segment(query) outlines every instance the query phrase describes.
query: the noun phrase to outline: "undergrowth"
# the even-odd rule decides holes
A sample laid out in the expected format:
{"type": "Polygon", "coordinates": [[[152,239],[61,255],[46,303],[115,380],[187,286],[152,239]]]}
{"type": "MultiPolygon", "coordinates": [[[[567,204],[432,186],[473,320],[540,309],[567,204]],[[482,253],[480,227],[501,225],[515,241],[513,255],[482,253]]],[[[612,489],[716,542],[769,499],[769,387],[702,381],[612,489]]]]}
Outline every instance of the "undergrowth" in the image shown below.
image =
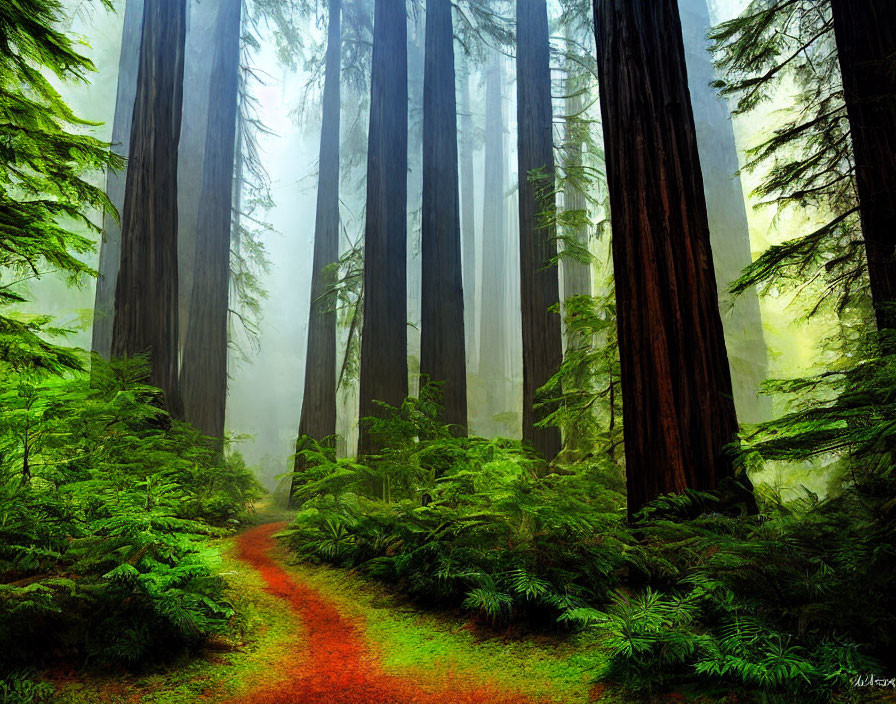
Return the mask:
{"type": "MultiPolygon", "coordinates": [[[[634,698],[686,687],[720,697],[735,693],[744,701],[791,703],[860,700],[854,679],[892,668],[896,605],[890,586],[894,561],[893,480],[886,474],[854,475],[826,499],[807,492],[788,502],[764,486],[757,491],[758,516],[732,510],[726,490],[661,497],[628,524],[625,517],[622,472],[609,456],[589,455],[574,464],[544,464],[514,441],[456,437],[438,423],[437,388],[426,385],[420,395],[368,422],[383,453],[362,459],[337,458],[328,444],[302,439],[306,469],[296,476],[295,497],[300,509],[285,536],[293,549],[306,559],[359,570],[427,605],[463,609],[486,624],[552,630],[590,630],[598,639],[609,663],[594,677],[617,683],[634,698]]],[[[742,461],[756,461],[761,442],[743,448],[742,461]]]]}
{"type": "Polygon", "coordinates": [[[134,665],[162,657],[170,657],[225,629],[233,612],[206,541],[243,518],[261,490],[238,456],[224,461],[195,429],[170,418],[160,407],[158,390],[146,385],[144,361],[117,362],[110,367],[95,359],[91,374],[76,372],[60,376],[5,375],[0,381],[0,400],[5,410],[0,419],[0,660],[5,667],[69,657],[88,663],[134,665]]]}

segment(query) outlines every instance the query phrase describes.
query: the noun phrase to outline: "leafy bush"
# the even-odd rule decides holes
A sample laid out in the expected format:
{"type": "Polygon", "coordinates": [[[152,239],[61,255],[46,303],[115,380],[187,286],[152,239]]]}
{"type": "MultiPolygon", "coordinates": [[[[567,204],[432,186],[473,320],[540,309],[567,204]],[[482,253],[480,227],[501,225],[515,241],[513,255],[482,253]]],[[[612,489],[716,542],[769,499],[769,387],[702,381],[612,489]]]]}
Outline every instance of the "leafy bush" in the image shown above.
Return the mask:
{"type": "Polygon", "coordinates": [[[635,691],[651,691],[675,683],[698,681],[710,688],[762,694],[763,702],[829,701],[836,692],[845,691],[856,676],[886,671],[893,666],[896,601],[890,585],[896,544],[892,518],[887,518],[880,486],[855,485],[837,497],[821,500],[811,494],[786,506],[771,495],[761,516],[734,518],[710,513],[691,520],[678,520],[661,501],[647,509],[640,526],[651,566],[650,581],[659,586],[632,593],[618,592],[610,609],[577,614],[581,621],[598,626],[612,655],[607,675],[635,691]]]}
{"type": "Polygon", "coordinates": [[[17,671],[10,674],[0,680],[0,704],[38,704],[51,701],[51,697],[55,694],[55,688],[48,683],[38,682],[31,678],[32,673],[28,671],[17,671]]]}
{"type": "Polygon", "coordinates": [[[606,461],[591,459],[561,473],[545,466],[514,441],[456,437],[438,423],[437,389],[428,385],[418,399],[408,399],[400,409],[390,409],[384,419],[369,419],[372,434],[385,450],[363,462],[336,458],[332,449],[305,438],[303,451],[306,469],[297,476],[295,497],[301,506],[288,533],[290,543],[301,555],[343,566],[359,567],[371,576],[395,584],[421,602],[460,606],[496,623],[522,618],[552,623],[574,608],[605,598],[618,582],[617,574],[634,559],[624,540],[622,480],[617,467],[606,461]]]}
{"type": "Polygon", "coordinates": [[[224,582],[213,571],[213,553],[206,547],[207,537],[221,532],[213,526],[243,513],[259,489],[238,457],[225,464],[193,428],[172,420],[158,405],[158,390],[144,384],[145,366],[142,359],[108,366],[95,359],[92,373],[49,377],[9,374],[0,379],[0,401],[6,410],[0,418],[0,651],[2,661],[28,661],[47,656],[86,656],[100,662],[135,663],[196,644],[226,627],[232,610],[223,597],[224,582]]]}

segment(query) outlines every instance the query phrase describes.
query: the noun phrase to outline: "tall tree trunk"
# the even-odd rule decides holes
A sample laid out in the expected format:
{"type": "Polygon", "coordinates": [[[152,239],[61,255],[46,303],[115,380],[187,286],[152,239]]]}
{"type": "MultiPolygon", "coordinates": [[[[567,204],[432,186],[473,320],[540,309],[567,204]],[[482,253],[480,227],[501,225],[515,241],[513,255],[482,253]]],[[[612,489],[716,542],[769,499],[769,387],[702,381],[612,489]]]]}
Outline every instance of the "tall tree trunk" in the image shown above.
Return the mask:
{"type": "MultiPolygon", "coordinates": [[[[689,86],[706,201],[717,286],[720,292],[725,292],[729,286],[752,261],[752,253],[748,220],[742,185],[737,173],[739,165],[733,128],[727,103],[711,86],[715,76],[706,36],[711,27],[707,0],[679,0],[689,86]]],[[[758,294],[752,289],[733,301],[733,307],[723,318],[737,414],[741,421],[755,423],[771,417],[771,398],[758,392],[767,375],[767,354],[758,294]]]]}
{"type": "Polygon", "coordinates": [[[555,227],[551,213],[554,209],[554,174],[549,33],[546,0],[518,0],[516,7],[517,33],[517,99],[520,233],[520,259],[523,362],[523,440],[533,446],[546,460],[552,460],[560,449],[560,431],[556,428],[535,428],[537,416],[534,406],[536,392],[560,366],[562,359],[562,340],[559,314],[548,310],[559,303],[559,283],[557,267],[548,264],[556,255],[555,227]]]}
{"type": "Polygon", "coordinates": [[[145,0],[138,80],[129,148],[129,157],[122,225],[120,269],[116,287],[115,314],[111,349],[113,356],[129,356],[149,352],[151,356],[151,383],[164,390],[170,411],[178,417],[182,412],[178,381],[177,164],[181,120],[185,27],[185,0],[145,0]]]}
{"type": "Polygon", "coordinates": [[[882,330],[896,330],[896,159],[896,10],[896,5],[888,0],[831,0],[835,33],[852,141],[862,229],[866,250],[871,293],[878,328],[882,330]]]}
{"type": "Polygon", "coordinates": [[[181,356],[189,329],[196,265],[197,243],[203,204],[203,183],[205,176],[209,121],[216,119],[210,115],[213,58],[217,50],[220,12],[223,2],[194,2],[187,2],[184,75],[183,79],[184,97],[179,148],[178,179],[178,218],[179,328],[181,356]]]}
{"type": "MultiPolygon", "coordinates": [[[[339,208],[340,131],[341,103],[341,51],[342,47],[341,0],[328,0],[328,33],[319,158],[319,175],[314,242],[313,264],[303,400],[298,431],[299,437],[309,436],[320,442],[336,435],[336,314],[334,305],[325,297],[333,282],[333,277],[324,269],[338,260],[340,215],[339,208]]],[[[304,465],[301,456],[296,455],[295,470],[300,471],[304,465]]]]}
{"type": "MultiPolygon", "coordinates": [[[[143,20],[143,0],[130,0],[126,5],[124,15],[115,110],[113,122],[112,149],[121,156],[127,157],[128,153],[140,55],[141,31],[143,20]]],[[[109,358],[111,350],[116,288],[121,254],[121,224],[107,213],[103,220],[103,238],[100,249],[92,332],[92,350],[105,359],[109,358]]],[[[124,207],[126,176],[126,168],[119,171],[111,171],[107,174],[106,185],[107,195],[121,214],[124,207]]]]}
{"type": "Polygon", "coordinates": [[[199,217],[197,228],[192,290],[188,325],[182,359],[181,382],[186,420],[219,443],[223,443],[227,392],[228,312],[234,174],[240,64],[241,0],[221,0],[214,36],[215,44],[210,77],[209,104],[203,167],[199,217]]]}
{"type": "Polygon", "coordinates": [[[461,221],[463,268],[463,282],[465,309],[465,329],[467,333],[467,361],[471,369],[478,369],[479,365],[475,335],[477,319],[476,300],[477,289],[476,264],[475,176],[474,171],[473,123],[470,93],[470,58],[465,56],[462,63],[461,88],[460,129],[459,136],[460,141],[461,161],[460,186],[461,190],[461,221]]]}
{"type": "Polygon", "coordinates": [[[443,421],[464,434],[467,426],[466,359],[458,177],[458,146],[453,24],[451,0],[427,0],[423,127],[422,279],[421,373],[436,382],[442,382],[443,421]]]}
{"type": "Polygon", "coordinates": [[[630,514],[663,493],[712,489],[733,470],[722,448],[736,437],[737,424],[713,267],[707,213],[685,66],[680,20],[675,0],[595,0],[596,40],[612,224],[618,334],[621,363],[628,504],[630,514]]]}
{"type": "Polygon", "coordinates": [[[486,80],[485,172],[484,176],[482,269],[485,274],[482,281],[482,299],[480,317],[479,356],[479,378],[486,386],[486,418],[490,420],[497,414],[507,410],[506,380],[510,375],[508,368],[508,332],[507,319],[509,312],[507,302],[507,225],[505,215],[505,171],[503,81],[502,56],[496,52],[487,71],[486,80]]]}
{"type": "MultiPolygon", "coordinates": [[[[368,152],[364,271],[364,300],[359,391],[359,410],[361,418],[383,415],[375,400],[399,407],[408,391],[407,346],[407,138],[408,132],[407,27],[404,3],[393,0],[376,0],[371,83],[371,103],[368,152]]],[[[368,454],[376,449],[370,435],[363,427],[359,439],[359,454],[368,454]]]]}

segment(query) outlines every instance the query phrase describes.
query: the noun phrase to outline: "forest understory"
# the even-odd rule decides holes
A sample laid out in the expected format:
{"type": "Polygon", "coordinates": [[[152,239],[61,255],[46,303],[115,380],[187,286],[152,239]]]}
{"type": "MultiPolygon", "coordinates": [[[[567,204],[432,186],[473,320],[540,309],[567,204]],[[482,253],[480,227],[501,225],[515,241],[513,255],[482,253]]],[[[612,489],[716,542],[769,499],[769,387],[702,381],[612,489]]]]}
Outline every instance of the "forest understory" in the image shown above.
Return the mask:
{"type": "Polygon", "coordinates": [[[0,0],[0,704],[587,704],[883,704],[896,693],[896,0],[0,0]]]}

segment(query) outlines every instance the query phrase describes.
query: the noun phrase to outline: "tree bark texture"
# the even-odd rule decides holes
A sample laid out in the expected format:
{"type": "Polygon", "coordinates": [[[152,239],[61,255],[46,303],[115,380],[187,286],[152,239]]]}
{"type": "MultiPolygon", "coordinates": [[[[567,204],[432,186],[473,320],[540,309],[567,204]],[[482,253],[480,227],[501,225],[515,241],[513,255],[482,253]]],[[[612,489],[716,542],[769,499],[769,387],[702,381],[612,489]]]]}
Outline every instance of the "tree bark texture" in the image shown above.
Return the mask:
{"type": "MultiPolygon", "coordinates": [[[[324,269],[338,260],[340,212],[339,204],[340,132],[341,93],[341,51],[342,47],[341,0],[328,0],[328,35],[322,113],[322,127],[319,156],[319,175],[315,227],[310,313],[309,317],[304,390],[298,433],[300,438],[306,435],[320,441],[335,436],[337,416],[336,405],[336,316],[335,307],[325,294],[333,285],[333,276],[324,269]]],[[[295,466],[297,472],[303,467],[301,460],[297,455],[295,466]]]]}
{"type": "Polygon", "coordinates": [[[521,299],[523,362],[523,440],[534,447],[545,459],[552,460],[560,449],[560,433],[558,428],[535,428],[539,416],[534,407],[536,392],[561,365],[562,347],[560,316],[548,310],[559,303],[558,267],[548,264],[556,255],[555,225],[549,213],[554,210],[554,174],[549,33],[545,0],[519,0],[516,5],[517,35],[517,97],[521,299]]]}
{"type": "MultiPolygon", "coordinates": [[[[364,303],[359,391],[359,417],[382,416],[382,410],[374,401],[400,406],[408,391],[407,338],[407,141],[408,129],[407,30],[405,4],[396,0],[376,0],[371,81],[371,104],[368,148],[364,272],[364,303]]],[[[359,454],[368,454],[376,450],[368,431],[362,427],[359,439],[359,454]]]]}
{"type": "Polygon", "coordinates": [[[240,64],[241,10],[242,0],[222,0],[218,11],[209,87],[209,104],[202,174],[201,197],[197,230],[189,317],[182,359],[181,382],[186,420],[217,441],[223,442],[226,410],[230,257],[233,205],[233,192],[240,64]]]}
{"type": "Polygon", "coordinates": [[[459,433],[465,433],[467,426],[466,359],[458,169],[458,140],[453,27],[451,0],[427,0],[423,127],[422,273],[421,364],[421,374],[442,385],[443,421],[459,433]]]}
{"type": "Polygon", "coordinates": [[[709,237],[709,227],[687,79],[679,15],[675,0],[595,0],[596,38],[608,181],[610,192],[618,333],[621,363],[628,504],[630,514],[661,494],[692,489],[710,490],[733,471],[722,449],[736,437],[737,425],[709,237]]]}
{"type": "Polygon", "coordinates": [[[879,330],[896,330],[896,4],[887,0],[831,0],[836,40],[852,142],[862,230],[866,249],[871,296],[879,330]]]}
{"type": "MultiPolygon", "coordinates": [[[[712,26],[706,0],[679,0],[689,86],[706,201],[717,288],[723,296],[728,287],[753,260],[746,206],[738,169],[737,147],[727,102],[711,86],[715,76],[706,35],[712,26]]],[[[758,294],[751,289],[737,298],[723,316],[736,410],[741,421],[753,423],[771,419],[771,399],[759,393],[762,382],[766,379],[768,361],[758,294]]]]}
{"type": "Polygon", "coordinates": [[[185,0],[146,0],[145,4],[137,87],[129,147],[129,158],[122,223],[120,272],[117,281],[112,343],[112,356],[131,356],[148,352],[151,356],[151,383],[163,390],[170,410],[177,417],[182,413],[178,379],[177,164],[181,120],[185,26],[185,0]]]}
{"type": "MultiPolygon", "coordinates": [[[[143,18],[143,0],[130,0],[126,5],[124,15],[115,110],[113,121],[112,150],[122,157],[128,157],[132,117],[135,100],[143,18]]],[[[110,358],[115,302],[115,293],[121,254],[121,223],[107,213],[103,220],[103,237],[100,248],[92,333],[92,350],[105,359],[110,358]]],[[[127,167],[119,171],[109,171],[106,180],[106,192],[121,215],[124,205],[127,167]]]]}

